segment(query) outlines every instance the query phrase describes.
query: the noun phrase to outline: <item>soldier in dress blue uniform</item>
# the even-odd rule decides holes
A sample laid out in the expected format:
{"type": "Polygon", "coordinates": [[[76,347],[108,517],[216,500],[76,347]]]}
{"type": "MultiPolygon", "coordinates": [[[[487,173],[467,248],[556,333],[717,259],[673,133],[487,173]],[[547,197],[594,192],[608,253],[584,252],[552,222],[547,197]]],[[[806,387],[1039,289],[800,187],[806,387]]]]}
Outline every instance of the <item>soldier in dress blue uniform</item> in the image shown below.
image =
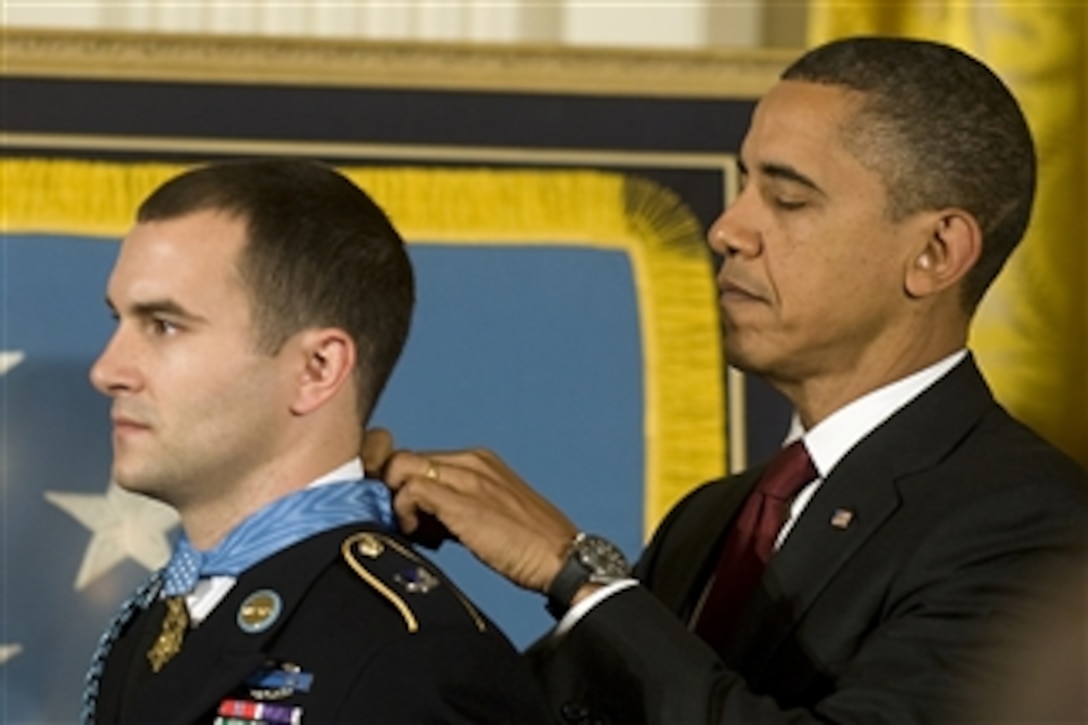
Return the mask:
{"type": "Polygon", "coordinates": [[[388,490],[365,478],[359,453],[364,425],[403,347],[414,301],[413,277],[403,242],[382,211],[356,185],[326,166],[299,159],[218,162],[188,171],[159,186],[142,204],[108,282],[107,301],[117,320],[116,331],[90,373],[95,386],[112,399],[114,478],[121,487],[166,502],[178,511],[184,529],[169,563],[126,602],[103,636],[87,678],[82,717],[87,723],[297,722],[401,722],[528,723],[547,720],[546,707],[522,660],[501,632],[432,564],[395,531],[388,490]]]}

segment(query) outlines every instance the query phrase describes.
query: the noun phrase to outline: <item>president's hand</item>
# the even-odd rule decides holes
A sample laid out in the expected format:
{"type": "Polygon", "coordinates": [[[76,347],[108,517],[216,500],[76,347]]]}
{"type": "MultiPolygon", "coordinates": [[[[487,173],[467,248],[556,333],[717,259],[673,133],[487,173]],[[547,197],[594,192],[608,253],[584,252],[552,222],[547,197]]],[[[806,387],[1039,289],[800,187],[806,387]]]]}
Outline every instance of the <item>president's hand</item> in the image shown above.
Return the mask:
{"type": "Polygon", "coordinates": [[[394,492],[394,508],[404,532],[411,536],[432,516],[482,562],[521,587],[544,592],[558,572],[577,529],[565,515],[531,488],[495,454],[486,450],[427,453],[397,451],[386,463],[382,477],[394,492]]]}
{"type": "Polygon", "coordinates": [[[366,475],[373,478],[381,478],[382,472],[392,455],[394,450],[394,441],[390,432],[382,428],[372,428],[365,431],[360,450],[360,455],[366,475]]]}

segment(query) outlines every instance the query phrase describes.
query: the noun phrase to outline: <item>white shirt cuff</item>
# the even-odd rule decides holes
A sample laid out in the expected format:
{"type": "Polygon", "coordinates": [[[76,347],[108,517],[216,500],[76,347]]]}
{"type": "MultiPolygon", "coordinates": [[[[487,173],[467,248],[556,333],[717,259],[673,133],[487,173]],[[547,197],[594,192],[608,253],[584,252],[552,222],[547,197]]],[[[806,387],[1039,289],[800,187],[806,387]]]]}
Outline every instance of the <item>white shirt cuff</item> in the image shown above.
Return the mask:
{"type": "Polygon", "coordinates": [[[564,636],[577,622],[597,604],[618,592],[638,584],[637,579],[621,579],[601,587],[570,608],[555,627],[551,636],[557,638],[564,636]]]}

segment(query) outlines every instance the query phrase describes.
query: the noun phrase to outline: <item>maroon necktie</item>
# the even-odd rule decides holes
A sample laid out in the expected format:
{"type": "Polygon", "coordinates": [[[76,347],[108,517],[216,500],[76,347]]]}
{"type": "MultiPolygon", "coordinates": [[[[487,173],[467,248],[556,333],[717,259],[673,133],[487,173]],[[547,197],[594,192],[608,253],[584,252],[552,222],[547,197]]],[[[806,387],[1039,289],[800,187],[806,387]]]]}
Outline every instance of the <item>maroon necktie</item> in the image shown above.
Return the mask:
{"type": "Polygon", "coordinates": [[[754,592],[771,557],[778,534],[788,518],[790,502],[802,487],[816,478],[817,472],[801,440],[797,440],[778,453],[765,470],[755,488],[745,500],[740,513],[728,535],[711,584],[699,613],[694,631],[719,652],[729,629],[736,621],[742,609],[754,592]]]}

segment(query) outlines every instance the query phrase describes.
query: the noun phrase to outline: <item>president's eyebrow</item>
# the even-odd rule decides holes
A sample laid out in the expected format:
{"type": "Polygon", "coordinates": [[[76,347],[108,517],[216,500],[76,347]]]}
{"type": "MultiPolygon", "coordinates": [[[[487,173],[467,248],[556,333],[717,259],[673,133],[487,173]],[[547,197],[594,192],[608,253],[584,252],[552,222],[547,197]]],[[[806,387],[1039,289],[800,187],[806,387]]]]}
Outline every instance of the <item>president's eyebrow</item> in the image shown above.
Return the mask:
{"type": "MultiPolygon", "coordinates": [[[[813,180],[790,165],[771,162],[758,163],[759,172],[772,179],[788,181],[802,185],[822,195],[826,194],[824,190],[813,180]]],[[[742,161],[738,159],[738,168],[743,176],[748,176],[748,166],[742,161]]]]}

